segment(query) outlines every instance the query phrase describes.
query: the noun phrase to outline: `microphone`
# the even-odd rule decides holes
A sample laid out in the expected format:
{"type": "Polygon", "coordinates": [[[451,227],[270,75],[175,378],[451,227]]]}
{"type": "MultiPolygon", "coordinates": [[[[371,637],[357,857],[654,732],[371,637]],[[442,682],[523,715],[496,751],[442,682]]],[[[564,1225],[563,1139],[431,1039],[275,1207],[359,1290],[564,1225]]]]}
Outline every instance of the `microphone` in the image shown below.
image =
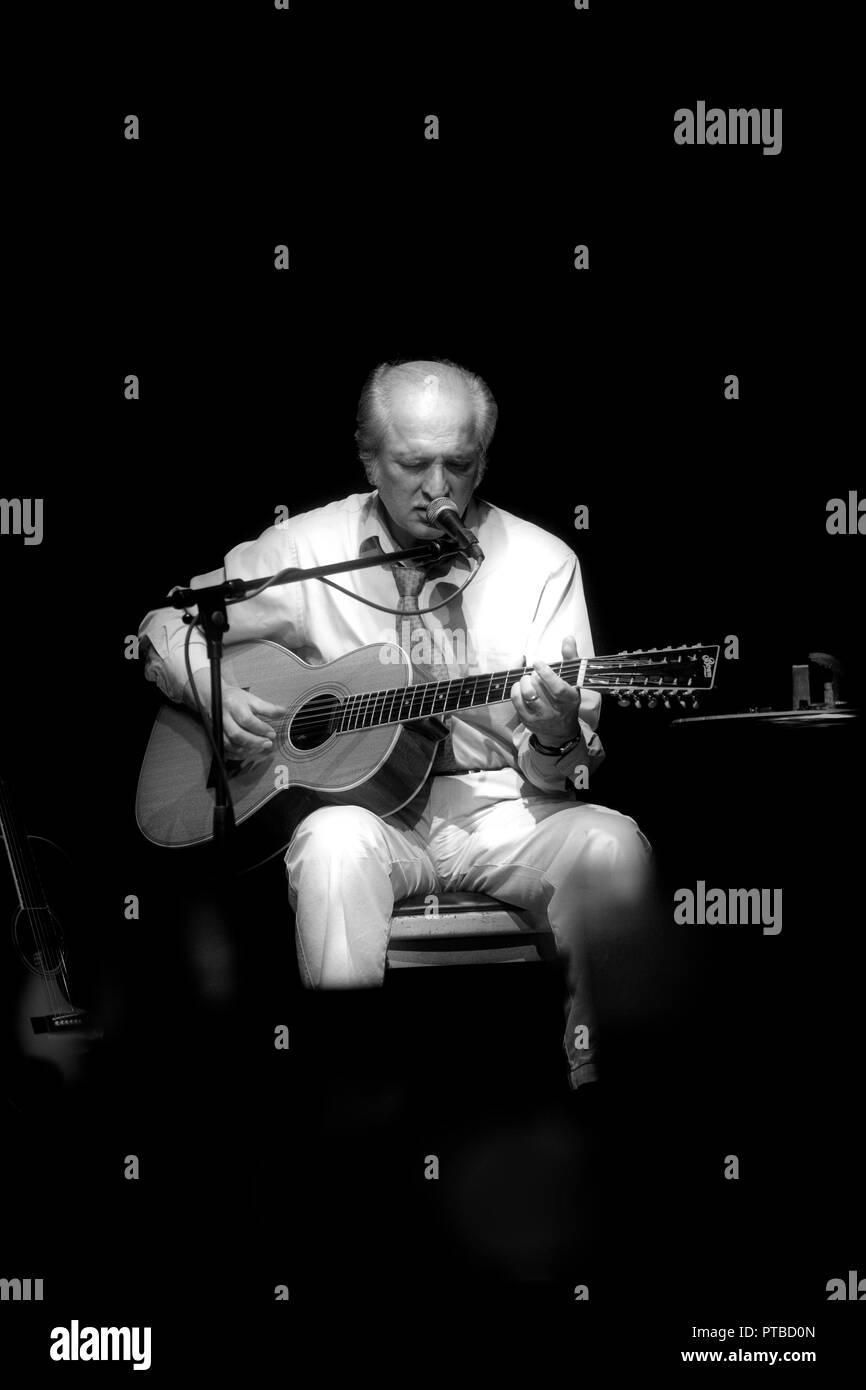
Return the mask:
{"type": "Polygon", "coordinates": [[[432,500],[428,506],[426,516],[429,525],[437,527],[446,533],[475,559],[480,563],[485,557],[474,534],[462,524],[456,504],[449,498],[441,496],[432,500]]]}

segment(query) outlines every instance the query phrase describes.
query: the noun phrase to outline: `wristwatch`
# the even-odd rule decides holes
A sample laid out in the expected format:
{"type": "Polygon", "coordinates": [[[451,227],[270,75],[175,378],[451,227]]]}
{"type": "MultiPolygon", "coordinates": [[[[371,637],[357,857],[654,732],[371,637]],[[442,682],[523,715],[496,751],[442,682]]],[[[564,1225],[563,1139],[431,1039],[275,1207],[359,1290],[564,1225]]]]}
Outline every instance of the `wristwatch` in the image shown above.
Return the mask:
{"type": "Polygon", "coordinates": [[[563,756],[580,743],[582,735],[581,731],[577,735],[570,739],[560,746],[553,747],[542,744],[534,733],[531,736],[529,742],[531,748],[543,754],[559,758],[563,756]]]}

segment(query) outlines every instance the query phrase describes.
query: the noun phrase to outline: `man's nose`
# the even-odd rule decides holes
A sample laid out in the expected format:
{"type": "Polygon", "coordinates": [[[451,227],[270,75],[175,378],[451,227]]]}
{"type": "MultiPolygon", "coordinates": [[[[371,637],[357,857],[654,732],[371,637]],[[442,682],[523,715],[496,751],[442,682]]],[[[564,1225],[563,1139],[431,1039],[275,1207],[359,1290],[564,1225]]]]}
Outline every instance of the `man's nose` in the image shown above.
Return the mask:
{"type": "Polygon", "coordinates": [[[422,491],[425,497],[431,500],[439,496],[448,495],[448,486],[445,467],[442,460],[436,459],[426,471],[422,486],[422,491]]]}

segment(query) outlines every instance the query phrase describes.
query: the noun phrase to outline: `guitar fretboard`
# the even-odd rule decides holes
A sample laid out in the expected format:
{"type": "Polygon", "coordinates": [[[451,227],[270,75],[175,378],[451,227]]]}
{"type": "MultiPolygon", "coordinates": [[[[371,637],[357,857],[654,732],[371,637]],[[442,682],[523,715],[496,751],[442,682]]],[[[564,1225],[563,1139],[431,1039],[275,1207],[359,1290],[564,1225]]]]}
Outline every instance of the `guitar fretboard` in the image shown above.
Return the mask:
{"type": "MultiPolygon", "coordinates": [[[[512,686],[534,667],[522,666],[509,670],[354,694],[344,701],[334,720],[335,732],[347,732],[448,714],[460,710],[509,701],[512,686]]],[[[657,688],[661,690],[708,687],[713,681],[702,676],[701,654],[717,648],[692,648],[620,655],[550,663],[550,669],[568,684],[583,688],[612,691],[625,687],[657,688]]]]}

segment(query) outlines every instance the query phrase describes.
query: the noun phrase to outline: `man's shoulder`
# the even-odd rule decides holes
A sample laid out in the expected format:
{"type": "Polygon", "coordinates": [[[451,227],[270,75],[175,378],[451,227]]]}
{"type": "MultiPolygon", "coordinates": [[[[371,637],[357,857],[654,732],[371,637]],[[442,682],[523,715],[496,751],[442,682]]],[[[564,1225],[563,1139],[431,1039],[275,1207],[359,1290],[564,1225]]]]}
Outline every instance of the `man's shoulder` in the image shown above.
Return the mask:
{"type": "Polygon", "coordinates": [[[509,547],[519,548],[521,560],[530,563],[536,561],[551,570],[566,564],[578,562],[574,550],[560,538],[529,519],[518,516],[480,498],[475,498],[480,512],[479,527],[481,531],[499,535],[509,547]]]}
{"type": "Polygon", "coordinates": [[[282,526],[296,539],[302,539],[313,544],[317,542],[355,533],[366,522],[375,493],[352,494],[302,512],[292,513],[282,526]]]}
{"type": "Polygon", "coordinates": [[[359,494],[351,494],[293,515],[296,524],[312,527],[330,524],[342,517],[350,519],[367,514],[375,496],[374,492],[359,494]]]}

